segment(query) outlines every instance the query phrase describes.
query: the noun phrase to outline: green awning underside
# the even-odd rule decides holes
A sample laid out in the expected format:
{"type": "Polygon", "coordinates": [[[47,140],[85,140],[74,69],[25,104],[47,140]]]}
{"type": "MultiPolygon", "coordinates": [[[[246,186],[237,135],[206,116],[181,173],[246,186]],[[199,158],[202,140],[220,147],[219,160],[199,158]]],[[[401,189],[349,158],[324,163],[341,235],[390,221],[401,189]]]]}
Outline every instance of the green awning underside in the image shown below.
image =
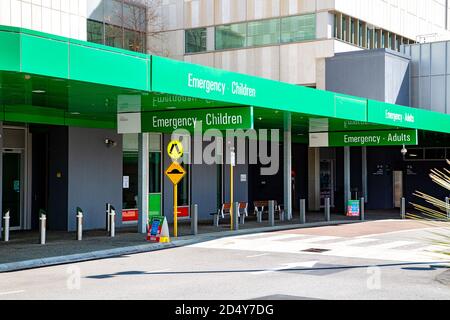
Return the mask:
{"type": "Polygon", "coordinates": [[[122,113],[135,113],[172,111],[181,109],[194,111],[198,109],[253,106],[254,128],[282,129],[286,112],[292,115],[293,135],[305,138],[311,129],[311,121],[327,119],[329,130],[342,128],[346,130],[352,127],[366,124],[388,128],[409,128],[433,132],[450,133],[450,115],[443,114],[380,102],[367,99],[313,89],[168,59],[156,56],[142,54],[19,28],[0,26],[0,121],[102,128],[117,128],[117,114],[122,113]]]}

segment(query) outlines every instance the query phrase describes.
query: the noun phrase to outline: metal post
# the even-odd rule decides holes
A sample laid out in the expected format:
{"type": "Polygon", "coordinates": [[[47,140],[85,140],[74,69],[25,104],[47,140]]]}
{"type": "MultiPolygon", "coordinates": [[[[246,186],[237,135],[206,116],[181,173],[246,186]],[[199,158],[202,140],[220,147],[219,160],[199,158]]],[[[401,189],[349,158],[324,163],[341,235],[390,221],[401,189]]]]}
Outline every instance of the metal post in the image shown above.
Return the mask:
{"type": "MultiPolygon", "coordinates": [[[[246,216],[244,211],[240,216],[240,223],[243,225],[245,225],[245,218],[246,216]]],[[[239,203],[238,210],[240,209],[240,205],[239,203]]]]}
{"type": "Polygon", "coordinates": [[[301,199],[300,202],[300,224],[305,224],[306,222],[306,201],[305,199],[301,199]]]}
{"type": "Polygon", "coordinates": [[[403,196],[401,199],[401,219],[405,219],[406,217],[406,200],[403,196]]]}
{"type": "Polygon", "coordinates": [[[325,198],[325,221],[327,222],[331,221],[330,208],[330,198],[325,198]]]}
{"type": "Polygon", "coordinates": [[[111,204],[107,203],[106,204],[106,222],[107,228],[106,226],[107,232],[110,232],[111,228],[110,223],[110,218],[111,204]]]}
{"type": "Polygon", "coordinates": [[[4,235],[4,242],[9,242],[10,226],[10,210],[6,211],[5,215],[3,219],[4,219],[4,225],[3,229],[4,235]]]}
{"type": "Polygon", "coordinates": [[[45,245],[46,243],[46,215],[42,213],[41,212],[40,219],[40,243],[41,245],[45,245]]]}
{"type": "Polygon", "coordinates": [[[271,200],[273,201],[269,201],[268,216],[269,214],[269,225],[273,227],[274,225],[275,227],[275,201],[271,200]]]}
{"type": "Polygon", "coordinates": [[[446,206],[447,220],[450,220],[450,198],[448,197],[445,198],[446,206]]]}
{"type": "Polygon", "coordinates": [[[195,236],[196,235],[198,235],[198,206],[197,204],[193,204],[191,208],[191,234],[195,236]]]}
{"type": "Polygon", "coordinates": [[[81,208],[77,208],[77,216],[76,214],[77,222],[77,241],[82,241],[83,235],[83,212],[81,208]]]}
{"type": "MultiPolygon", "coordinates": [[[[292,114],[287,111],[284,115],[284,131],[283,152],[284,156],[283,161],[283,181],[284,189],[284,212],[288,218],[292,213],[292,114]]],[[[280,213],[280,220],[284,222],[285,217],[280,213]]]]}
{"type": "Polygon", "coordinates": [[[237,202],[233,204],[234,208],[233,213],[233,226],[232,226],[234,231],[238,231],[239,229],[239,217],[238,219],[239,213],[239,203],[237,202]]]}
{"type": "Polygon", "coordinates": [[[115,237],[115,219],[116,213],[115,209],[111,204],[110,209],[110,237],[113,238],[115,237]]]}
{"type": "Polygon", "coordinates": [[[361,221],[365,221],[365,199],[363,196],[360,200],[360,219],[361,221]]]}

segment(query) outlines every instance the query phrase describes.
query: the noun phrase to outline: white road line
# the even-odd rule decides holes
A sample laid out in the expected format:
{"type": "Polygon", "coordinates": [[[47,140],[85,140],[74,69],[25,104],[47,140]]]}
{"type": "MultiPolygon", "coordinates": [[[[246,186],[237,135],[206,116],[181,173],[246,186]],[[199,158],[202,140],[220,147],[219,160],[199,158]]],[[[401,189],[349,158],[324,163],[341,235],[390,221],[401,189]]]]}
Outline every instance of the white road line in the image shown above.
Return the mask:
{"type": "Polygon", "coordinates": [[[382,244],[370,246],[371,249],[392,249],[400,247],[410,245],[415,244],[418,242],[406,241],[393,241],[391,242],[390,242],[382,244]]]}
{"type": "Polygon", "coordinates": [[[17,291],[1,292],[0,291],[0,296],[2,296],[16,294],[24,293],[26,291],[24,290],[17,290],[17,291]]]}
{"type": "Polygon", "coordinates": [[[265,238],[253,239],[255,240],[272,241],[277,241],[284,240],[292,238],[297,238],[298,236],[299,235],[291,234],[277,234],[279,235],[275,235],[264,237],[265,238]]]}
{"type": "Polygon", "coordinates": [[[367,238],[358,238],[356,239],[340,241],[339,241],[333,244],[341,246],[341,245],[345,246],[349,246],[371,242],[380,241],[379,239],[367,238]]]}
{"type": "Polygon", "coordinates": [[[342,237],[326,236],[316,236],[311,238],[301,239],[293,242],[304,243],[314,243],[323,241],[336,240],[343,239],[342,237]]]}
{"type": "Polygon", "coordinates": [[[263,253],[265,254],[260,254],[248,256],[245,258],[255,258],[264,256],[268,256],[270,254],[266,253],[263,253]]]}

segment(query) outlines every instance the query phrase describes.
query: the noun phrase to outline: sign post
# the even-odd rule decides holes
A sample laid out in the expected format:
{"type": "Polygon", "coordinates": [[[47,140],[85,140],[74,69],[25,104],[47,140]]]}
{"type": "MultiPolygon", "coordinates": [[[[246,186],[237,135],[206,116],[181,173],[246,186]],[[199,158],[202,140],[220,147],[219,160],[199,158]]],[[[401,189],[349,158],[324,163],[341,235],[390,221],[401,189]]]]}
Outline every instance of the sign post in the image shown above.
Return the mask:
{"type": "Polygon", "coordinates": [[[185,169],[176,161],[183,156],[183,147],[180,141],[171,141],[168,146],[167,152],[168,152],[169,157],[174,161],[165,172],[166,176],[170,179],[173,184],[174,188],[174,238],[178,237],[178,202],[177,204],[178,196],[178,183],[183,179],[186,174],[185,169]]]}
{"type": "Polygon", "coordinates": [[[231,224],[230,228],[233,232],[234,228],[234,224],[235,222],[233,217],[234,205],[234,167],[236,164],[236,156],[235,152],[234,147],[230,147],[230,157],[231,161],[230,170],[230,214],[231,224]]]}

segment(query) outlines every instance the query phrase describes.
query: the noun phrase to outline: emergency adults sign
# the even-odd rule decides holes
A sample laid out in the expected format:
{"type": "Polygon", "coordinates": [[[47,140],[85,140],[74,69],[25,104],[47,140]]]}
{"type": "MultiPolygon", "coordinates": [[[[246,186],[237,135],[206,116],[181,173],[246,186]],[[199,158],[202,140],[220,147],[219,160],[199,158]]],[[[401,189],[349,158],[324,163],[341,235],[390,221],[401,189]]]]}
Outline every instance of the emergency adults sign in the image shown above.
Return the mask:
{"type": "Polygon", "coordinates": [[[349,132],[334,132],[312,133],[310,135],[310,147],[343,147],[348,146],[352,147],[365,146],[390,146],[413,145],[418,145],[418,134],[417,130],[396,130],[394,131],[371,131],[349,132]]]}

